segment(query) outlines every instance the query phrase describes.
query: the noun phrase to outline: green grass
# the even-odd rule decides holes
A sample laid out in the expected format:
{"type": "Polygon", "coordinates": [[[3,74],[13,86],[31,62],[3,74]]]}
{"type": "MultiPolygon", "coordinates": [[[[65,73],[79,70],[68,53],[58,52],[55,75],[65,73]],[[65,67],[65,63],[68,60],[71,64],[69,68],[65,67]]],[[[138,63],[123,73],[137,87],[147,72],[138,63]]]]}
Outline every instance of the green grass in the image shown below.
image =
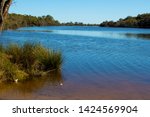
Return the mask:
{"type": "Polygon", "coordinates": [[[50,50],[46,48],[39,44],[35,44],[25,43],[24,45],[20,46],[16,44],[12,44],[7,46],[8,47],[2,47],[4,46],[0,45],[0,59],[1,57],[0,66],[0,81],[14,81],[18,80],[19,81],[32,78],[33,77],[38,77],[50,72],[51,71],[60,69],[62,64],[62,56],[61,52],[50,50]]]}
{"type": "Polygon", "coordinates": [[[59,69],[61,67],[62,61],[62,57],[61,52],[57,51],[49,50],[39,45],[36,45],[34,51],[35,49],[34,54],[35,55],[36,55],[37,60],[41,62],[39,63],[43,66],[41,66],[43,70],[47,70],[45,71],[59,69]]]}
{"type": "Polygon", "coordinates": [[[0,44],[0,52],[3,52],[4,50],[4,48],[2,44],[0,44]]]}

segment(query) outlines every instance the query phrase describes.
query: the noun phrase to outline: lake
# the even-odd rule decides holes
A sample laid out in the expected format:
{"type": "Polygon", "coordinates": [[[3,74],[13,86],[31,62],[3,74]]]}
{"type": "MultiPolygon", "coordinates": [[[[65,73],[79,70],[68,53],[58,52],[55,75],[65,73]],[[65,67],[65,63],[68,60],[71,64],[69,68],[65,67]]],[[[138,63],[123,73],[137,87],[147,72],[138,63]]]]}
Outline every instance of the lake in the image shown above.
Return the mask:
{"type": "Polygon", "coordinates": [[[7,84],[1,83],[0,88],[0,99],[150,99],[150,29],[123,28],[107,28],[87,26],[50,26],[48,27],[30,27],[22,28],[13,31],[11,30],[0,33],[0,43],[7,45],[13,43],[23,44],[24,42],[39,43],[43,45],[48,48],[61,51],[63,55],[63,64],[60,72],[55,73],[51,73],[48,78],[35,79],[21,83],[17,83],[7,84]]]}

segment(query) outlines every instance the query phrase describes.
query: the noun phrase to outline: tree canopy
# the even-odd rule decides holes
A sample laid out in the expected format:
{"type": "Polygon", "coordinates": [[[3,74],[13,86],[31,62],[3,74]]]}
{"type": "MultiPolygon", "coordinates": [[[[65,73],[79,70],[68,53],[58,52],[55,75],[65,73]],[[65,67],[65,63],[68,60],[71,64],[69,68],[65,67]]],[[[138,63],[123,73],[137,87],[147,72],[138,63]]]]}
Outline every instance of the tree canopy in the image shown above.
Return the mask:
{"type": "Polygon", "coordinates": [[[100,24],[100,26],[105,27],[124,27],[139,28],[150,28],[150,13],[147,13],[143,14],[139,14],[138,16],[134,17],[129,16],[124,19],[120,19],[117,21],[116,22],[112,21],[106,21],[100,24]]]}
{"type": "Polygon", "coordinates": [[[56,20],[51,16],[50,15],[38,17],[29,15],[24,15],[18,14],[12,13],[14,14],[8,14],[7,18],[4,23],[4,29],[15,29],[20,27],[35,26],[52,26],[61,24],[59,22],[59,21],[56,20]]]}

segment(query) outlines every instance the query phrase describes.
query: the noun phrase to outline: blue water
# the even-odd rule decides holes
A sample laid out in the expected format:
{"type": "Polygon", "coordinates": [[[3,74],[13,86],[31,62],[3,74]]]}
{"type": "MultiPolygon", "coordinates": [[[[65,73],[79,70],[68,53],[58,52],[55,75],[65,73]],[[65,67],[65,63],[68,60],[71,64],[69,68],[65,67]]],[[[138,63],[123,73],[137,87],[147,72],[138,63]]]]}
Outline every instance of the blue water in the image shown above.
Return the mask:
{"type": "MultiPolygon", "coordinates": [[[[33,98],[42,99],[150,99],[150,38],[144,36],[150,34],[150,29],[121,28],[106,28],[96,27],[64,26],[53,26],[51,27],[33,27],[21,28],[15,31],[5,31],[0,34],[0,42],[6,45],[10,43],[15,43],[22,44],[25,42],[40,43],[46,47],[61,51],[63,55],[63,63],[61,73],[61,78],[63,82],[63,85],[57,86],[49,85],[46,83],[37,90],[33,91],[28,94],[30,96],[22,96],[22,92],[13,95],[12,97],[15,99],[35,99],[33,98]]],[[[8,98],[8,93],[3,93],[0,97],[4,98],[8,98]]],[[[25,92],[25,94],[29,91],[25,92]]]]}

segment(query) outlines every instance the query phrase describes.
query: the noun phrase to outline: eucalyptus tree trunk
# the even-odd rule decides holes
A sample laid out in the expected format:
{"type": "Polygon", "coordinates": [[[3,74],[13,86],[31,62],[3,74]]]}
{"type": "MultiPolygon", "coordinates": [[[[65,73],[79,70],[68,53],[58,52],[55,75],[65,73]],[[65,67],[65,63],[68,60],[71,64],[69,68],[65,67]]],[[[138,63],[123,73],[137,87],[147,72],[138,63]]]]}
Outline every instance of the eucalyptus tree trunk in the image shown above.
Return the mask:
{"type": "Polygon", "coordinates": [[[12,0],[0,0],[0,31],[2,31],[3,27],[4,21],[8,13],[9,8],[12,2],[12,0]]]}

